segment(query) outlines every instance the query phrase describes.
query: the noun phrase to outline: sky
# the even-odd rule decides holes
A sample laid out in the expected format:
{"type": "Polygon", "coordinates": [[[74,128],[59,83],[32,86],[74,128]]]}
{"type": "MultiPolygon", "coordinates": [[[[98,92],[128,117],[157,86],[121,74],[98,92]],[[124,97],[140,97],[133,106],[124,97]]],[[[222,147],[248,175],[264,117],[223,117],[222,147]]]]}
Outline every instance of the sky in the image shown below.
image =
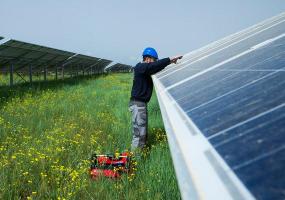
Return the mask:
{"type": "Polygon", "coordinates": [[[261,21],[285,11],[285,0],[162,0],[58,0],[0,0],[0,36],[42,45],[50,47],[107,59],[126,64],[134,65],[141,60],[141,55],[144,48],[149,46],[157,49],[160,58],[187,53],[217,40],[255,24],[261,21]]]}

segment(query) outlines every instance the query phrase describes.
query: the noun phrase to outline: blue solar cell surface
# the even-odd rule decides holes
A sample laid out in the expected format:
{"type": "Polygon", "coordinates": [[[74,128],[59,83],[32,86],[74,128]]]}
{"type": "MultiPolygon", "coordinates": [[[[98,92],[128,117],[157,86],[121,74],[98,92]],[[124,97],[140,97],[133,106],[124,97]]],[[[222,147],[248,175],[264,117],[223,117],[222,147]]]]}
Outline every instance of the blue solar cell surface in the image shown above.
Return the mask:
{"type": "MultiPolygon", "coordinates": [[[[189,64],[185,64],[185,68],[165,77],[161,77],[160,80],[163,84],[163,85],[167,87],[171,86],[179,81],[194,75],[210,67],[234,56],[258,44],[263,42],[268,39],[272,38],[272,36],[276,36],[280,35],[284,33],[285,25],[285,21],[277,26],[281,28],[270,28],[266,31],[261,32],[255,31],[248,35],[244,39],[244,36],[233,40],[231,40],[230,44],[234,43],[234,45],[229,45],[227,42],[227,45],[222,45],[217,47],[215,51],[220,51],[210,56],[204,55],[202,56],[207,56],[207,58],[201,60],[201,56],[199,56],[189,60],[189,64]],[[224,47],[227,46],[227,48],[224,47]]],[[[175,70],[175,68],[172,69],[175,70]]]]}
{"type": "Polygon", "coordinates": [[[169,70],[169,76],[159,75],[164,86],[169,87],[168,91],[197,126],[239,178],[257,199],[285,199],[285,75],[285,23],[281,21],[278,25],[258,34],[254,37],[243,41],[206,58],[188,65],[182,70],[175,72],[174,69],[169,70]],[[200,73],[208,68],[245,51],[248,52],[205,73],[200,73]],[[188,80],[174,87],[172,85],[184,79],[188,80]],[[262,41],[273,40],[262,45],[262,41]],[[189,78],[199,72],[199,76],[189,78]]]}

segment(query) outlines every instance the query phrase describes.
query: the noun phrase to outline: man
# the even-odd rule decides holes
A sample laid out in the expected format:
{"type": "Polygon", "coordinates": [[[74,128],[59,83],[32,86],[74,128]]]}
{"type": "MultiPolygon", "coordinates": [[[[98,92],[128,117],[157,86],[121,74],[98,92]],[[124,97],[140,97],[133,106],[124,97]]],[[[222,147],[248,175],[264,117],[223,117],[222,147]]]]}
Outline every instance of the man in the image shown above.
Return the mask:
{"type": "Polygon", "coordinates": [[[143,62],[137,64],[134,68],[134,75],[133,84],[129,106],[129,110],[131,111],[132,115],[132,132],[133,136],[131,149],[133,151],[138,148],[142,148],[145,146],[147,138],[148,115],[147,108],[147,104],[150,100],[152,94],[153,88],[153,84],[151,76],[152,75],[164,69],[168,65],[172,63],[176,64],[177,60],[182,58],[182,56],[176,56],[172,58],[166,58],[158,60],[158,54],[154,48],[148,47],[143,52],[143,62]]]}

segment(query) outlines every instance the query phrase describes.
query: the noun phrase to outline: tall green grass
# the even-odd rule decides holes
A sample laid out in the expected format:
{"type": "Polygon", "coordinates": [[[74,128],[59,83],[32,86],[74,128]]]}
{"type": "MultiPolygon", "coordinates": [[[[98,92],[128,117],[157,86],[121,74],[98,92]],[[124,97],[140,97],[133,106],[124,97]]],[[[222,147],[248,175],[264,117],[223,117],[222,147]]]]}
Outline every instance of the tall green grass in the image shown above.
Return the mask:
{"type": "Polygon", "coordinates": [[[123,151],[130,148],[131,138],[131,129],[130,114],[128,110],[128,104],[132,80],[132,76],[128,74],[112,74],[114,75],[70,79],[59,81],[51,81],[44,83],[25,84],[12,87],[0,87],[1,96],[0,103],[0,199],[143,199],[180,199],[179,192],[167,143],[157,99],[154,94],[149,105],[149,136],[148,151],[141,159],[137,160],[137,167],[133,174],[124,176],[119,180],[111,180],[104,178],[95,181],[90,179],[88,172],[90,166],[89,159],[92,153],[111,153],[123,151]]]}

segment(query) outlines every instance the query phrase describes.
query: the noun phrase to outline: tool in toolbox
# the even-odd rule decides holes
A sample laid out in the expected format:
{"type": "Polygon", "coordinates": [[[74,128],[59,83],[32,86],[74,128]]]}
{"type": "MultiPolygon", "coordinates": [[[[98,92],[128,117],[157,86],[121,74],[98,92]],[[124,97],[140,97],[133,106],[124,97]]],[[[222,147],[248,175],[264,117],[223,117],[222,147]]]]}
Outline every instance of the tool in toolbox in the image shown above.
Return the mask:
{"type": "Polygon", "coordinates": [[[128,152],[124,152],[120,154],[109,154],[101,155],[93,154],[91,158],[91,164],[90,175],[92,179],[96,179],[99,177],[118,178],[124,173],[129,173],[129,172],[131,168],[131,154],[128,152]]]}

